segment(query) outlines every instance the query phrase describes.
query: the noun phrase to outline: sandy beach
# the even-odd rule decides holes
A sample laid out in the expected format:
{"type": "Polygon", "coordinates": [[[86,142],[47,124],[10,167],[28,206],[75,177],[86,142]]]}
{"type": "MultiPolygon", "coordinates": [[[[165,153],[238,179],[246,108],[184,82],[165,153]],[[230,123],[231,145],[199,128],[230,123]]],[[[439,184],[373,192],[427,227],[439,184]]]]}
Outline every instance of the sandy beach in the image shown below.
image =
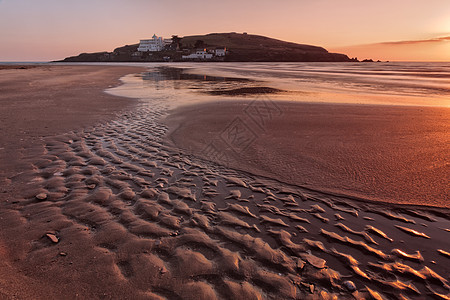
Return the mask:
{"type": "MultiPolygon", "coordinates": [[[[60,298],[67,293],[59,287],[52,287],[57,283],[52,280],[47,282],[31,278],[12,265],[13,257],[12,253],[19,253],[29,246],[24,238],[26,228],[14,228],[18,225],[15,215],[3,210],[5,203],[14,202],[22,190],[21,183],[12,182],[8,179],[22,172],[30,170],[31,165],[26,159],[36,160],[42,153],[43,140],[47,137],[65,133],[112,119],[122,110],[132,107],[134,103],[126,99],[105,94],[102,90],[120,84],[119,78],[127,74],[143,70],[143,68],[135,67],[50,66],[46,65],[0,65],[0,126],[1,130],[0,143],[0,182],[2,207],[0,220],[2,229],[1,233],[0,250],[2,258],[0,265],[0,298],[15,299],[46,298],[60,298]]],[[[76,288],[69,294],[71,299],[78,293],[76,288]]]]}
{"type": "Polygon", "coordinates": [[[433,108],[281,103],[261,97],[259,101],[225,101],[184,106],[168,111],[163,101],[150,104],[104,93],[104,89],[118,85],[121,76],[142,72],[143,68],[119,66],[52,66],[0,69],[0,123],[2,131],[0,147],[0,298],[13,299],[402,299],[449,299],[450,222],[448,180],[449,109],[433,108]]]}
{"type": "Polygon", "coordinates": [[[246,101],[223,101],[192,106],[187,105],[174,110],[166,120],[173,131],[168,134],[170,139],[176,146],[209,160],[217,160],[234,168],[289,183],[334,194],[351,196],[362,199],[399,204],[425,205],[450,208],[449,174],[450,138],[450,110],[441,108],[336,104],[319,104],[291,102],[275,102],[268,95],[255,98],[256,102],[246,101]],[[209,146],[221,150],[217,153],[211,153],[209,146]],[[241,146],[239,139],[244,139],[241,146]]]}
{"type": "Polygon", "coordinates": [[[137,67],[116,67],[68,66],[31,65],[27,66],[10,66],[4,65],[0,66],[1,76],[0,87],[1,91],[0,98],[1,105],[0,114],[0,128],[2,128],[0,158],[3,171],[7,171],[18,166],[17,162],[22,152],[31,147],[44,137],[63,133],[88,126],[113,118],[122,109],[132,106],[133,102],[126,99],[105,94],[102,90],[120,84],[119,78],[124,75],[144,69],[137,67]]]}

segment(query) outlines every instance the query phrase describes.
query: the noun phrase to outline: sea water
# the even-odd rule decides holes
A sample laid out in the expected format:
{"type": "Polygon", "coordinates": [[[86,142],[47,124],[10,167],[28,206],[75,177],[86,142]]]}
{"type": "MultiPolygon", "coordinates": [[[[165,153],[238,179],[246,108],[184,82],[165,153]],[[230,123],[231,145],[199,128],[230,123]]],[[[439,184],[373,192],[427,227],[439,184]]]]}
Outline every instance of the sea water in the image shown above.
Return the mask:
{"type": "MultiPolygon", "coordinates": [[[[174,98],[183,98],[184,102],[222,98],[231,98],[222,96],[208,97],[202,92],[218,89],[230,89],[248,86],[270,87],[279,89],[284,92],[270,95],[271,99],[306,102],[394,105],[450,107],[450,63],[426,62],[333,63],[277,63],[273,62],[257,63],[209,63],[155,63],[133,64],[148,67],[148,72],[138,76],[128,76],[123,79],[128,93],[140,93],[140,99],[151,90],[153,94],[158,93],[168,95],[174,93],[174,98]],[[181,69],[184,75],[188,74],[197,76],[179,78],[160,73],[161,68],[176,68],[181,69]],[[232,81],[228,79],[246,79],[250,81],[232,81]]],[[[233,98],[242,98],[237,95],[233,98]]]]}

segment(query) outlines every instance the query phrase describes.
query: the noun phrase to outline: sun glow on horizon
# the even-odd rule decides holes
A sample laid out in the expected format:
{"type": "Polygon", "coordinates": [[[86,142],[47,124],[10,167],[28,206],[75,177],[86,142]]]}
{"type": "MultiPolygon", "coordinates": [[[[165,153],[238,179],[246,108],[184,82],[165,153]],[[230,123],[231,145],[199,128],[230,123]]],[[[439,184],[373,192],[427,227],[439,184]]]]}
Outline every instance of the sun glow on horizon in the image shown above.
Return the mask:
{"type": "Polygon", "coordinates": [[[334,52],[339,52],[344,53],[352,57],[357,57],[360,59],[370,58],[375,60],[392,61],[425,61],[450,62],[450,34],[446,36],[428,39],[424,40],[406,41],[386,42],[380,43],[334,48],[330,49],[334,52]]]}

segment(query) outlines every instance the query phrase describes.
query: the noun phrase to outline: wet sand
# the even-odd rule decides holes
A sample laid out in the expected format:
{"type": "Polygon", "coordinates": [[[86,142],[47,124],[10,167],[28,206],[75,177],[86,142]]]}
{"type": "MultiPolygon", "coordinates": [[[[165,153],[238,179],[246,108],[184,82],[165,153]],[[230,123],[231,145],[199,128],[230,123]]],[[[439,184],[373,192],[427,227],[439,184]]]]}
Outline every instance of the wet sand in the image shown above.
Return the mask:
{"type": "MultiPolygon", "coordinates": [[[[25,228],[16,228],[15,215],[3,210],[5,202],[13,202],[20,193],[22,186],[20,182],[12,182],[8,179],[30,169],[30,164],[25,160],[38,158],[41,154],[43,141],[46,137],[64,133],[112,119],[122,110],[130,109],[135,103],[126,99],[105,94],[103,89],[120,85],[119,77],[145,69],[138,67],[59,66],[41,65],[0,65],[0,190],[1,215],[0,252],[2,259],[0,263],[0,299],[23,299],[42,298],[46,295],[52,299],[65,293],[58,287],[53,287],[55,282],[44,283],[38,278],[31,278],[15,267],[11,253],[23,251],[29,241],[24,239],[25,228]]],[[[76,293],[71,293],[71,298],[76,293]]]]}
{"type": "Polygon", "coordinates": [[[142,70],[144,68],[132,67],[58,66],[42,65],[18,66],[4,65],[0,67],[0,128],[2,128],[2,134],[0,138],[0,160],[3,171],[15,168],[20,158],[22,147],[25,151],[44,137],[67,132],[71,130],[85,127],[105,120],[109,120],[122,110],[130,107],[135,103],[126,99],[109,95],[103,92],[104,89],[120,84],[119,78],[124,75],[142,70]]]}
{"type": "Polygon", "coordinates": [[[381,201],[397,204],[407,204],[444,207],[450,208],[450,190],[448,186],[450,179],[450,109],[446,108],[336,104],[323,104],[271,101],[269,93],[264,96],[254,96],[255,101],[221,101],[191,106],[186,105],[172,111],[166,121],[172,129],[168,136],[173,144],[191,153],[213,161],[218,161],[233,168],[276,179],[288,183],[335,194],[347,195],[366,200],[381,201]]]}
{"type": "MultiPolygon", "coordinates": [[[[105,112],[94,111],[82,124],[66,115],[69,124],[40,135],[31,130],[26,135],[30,141],[36,140],[28,151],[11,137],[8,146],[19,149],[21,163],[1,177],[2,187],[0,213],[1,238],[0,251],[4,260],[0,265],[0,296],[7,298],[54,298],[207,299],[360,299],[449,297],[450,218],[448,208],[426,208],[359,202],[346,197],[319,192],[219,165],[195,156],[168,143],[192,124],[182,119],[190,113],[174,112],[168,126],[161,121],[169,115],[163,102],[145,103],[134,101],[131,106],[119,104],[105,112]],[[28,288],[19,293],[21,284],[28,288]],[[177,130],[176,124],[187,124],[177,130]]],[[[197,132],[189,131],[186,135],[192,142],[206,130],[220,129],[221,115],[216,113],[213,118],[195,117],[204,122],[197,132]]],[[[253,145],[247,137],[233,146],[242,153],[253,145]]],[[[100,95],[104,84],[92,85],[90,95],[100,95]]],[[[6,124],[18,116],[2,113],[6,124]]],[[[92,107],[79,105],[79,109],[88,114],[92,107]]],[[[79,78],[78,66],[72,68],[73,78],[79,78]]],[[[104,94],[105,101],[124,101],[104,94]]],[[[74,100],[84,95],[81,87],[74,95],[74,100]]],[[[16,165],[17,159],[12,155],[7,166],[16,165]]],[[[231,141],[229,130],[222,140],[231,141]]],[[[208,157],[216,153],[207,148],[208,157]]],[[[97,71],[109,73],[102,66],[97,71]]],[[[117,74],[109,78],[115,83],[117,74]]],[[[57,101],[49,92],[48,98],[57,101]]],[[[58,80],[57,76],[46,80],[58,80]]]]}

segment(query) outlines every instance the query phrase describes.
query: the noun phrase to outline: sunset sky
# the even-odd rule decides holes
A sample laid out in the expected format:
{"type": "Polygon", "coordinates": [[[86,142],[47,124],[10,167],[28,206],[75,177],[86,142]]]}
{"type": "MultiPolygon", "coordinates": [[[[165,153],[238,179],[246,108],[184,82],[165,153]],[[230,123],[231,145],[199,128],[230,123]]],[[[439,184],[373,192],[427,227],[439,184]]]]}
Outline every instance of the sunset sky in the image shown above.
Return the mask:
{"type": "Polygon", "coordinates": [[[85,52],[110,51],[119,46],[138,43],[139,39],[151,37],[154,33],[166,37],[176,34],[180,36],[218,32],[245,32],[267,36],[288,41],[321,46],[331,51],[344,53],[352,57],[386,60],[435,61],[450,61],[450,0],[380,0],[376,1],[354,0],[239,0],[217,1],[191,0],[187,1],[169,0],[79,0],[75,1],[59,0],[0,0],[0,61],[42,61],[55,60],[85,52]]]}

